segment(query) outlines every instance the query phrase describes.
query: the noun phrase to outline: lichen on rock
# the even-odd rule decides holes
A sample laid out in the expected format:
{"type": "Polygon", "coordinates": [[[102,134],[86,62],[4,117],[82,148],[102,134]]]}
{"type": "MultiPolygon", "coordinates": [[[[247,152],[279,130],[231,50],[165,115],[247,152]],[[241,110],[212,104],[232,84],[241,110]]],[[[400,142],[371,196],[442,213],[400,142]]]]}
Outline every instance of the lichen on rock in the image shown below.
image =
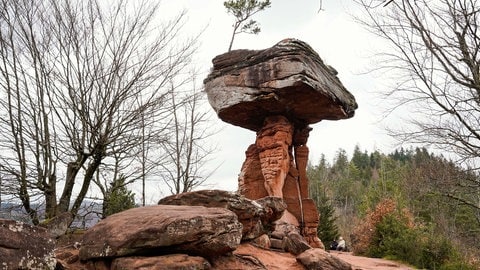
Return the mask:
{"type": "Polygon", "coordinates": [[[2,261],[1,269],[54,269],[56,264],[56,260],[54,254],[55,242],[47,230],[41,227],[30,225],[22,222],[11,220],[0,219],[0,249],[0,257],[2,261]]]}

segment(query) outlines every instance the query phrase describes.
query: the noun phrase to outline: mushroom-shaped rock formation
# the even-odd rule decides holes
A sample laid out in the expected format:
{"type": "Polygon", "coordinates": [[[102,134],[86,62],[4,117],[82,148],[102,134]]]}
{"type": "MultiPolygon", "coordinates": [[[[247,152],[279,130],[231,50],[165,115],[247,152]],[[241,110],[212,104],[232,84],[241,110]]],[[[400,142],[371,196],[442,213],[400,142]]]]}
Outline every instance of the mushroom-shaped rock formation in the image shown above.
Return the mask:
{"type": "Polygon", "coordinates": [[[261,130],[265,117],[273,115],[282,115],[297,125],[306,125],[315,123],[325,119],[330,120],[346,119],[352,117],[357,106],[353,95],[348,92],[336,76],[337,72],[331,67],[325,64],[316,52],[307,43],[294,39],[286,39],[269,48],[262,50],[235,50],[218,56],[213,59],[213,70],[204,81],[207,95],[210,103],[220,118],[226,122],[255,131],[261,130]]]}
{"type": "Polygon", "coordinates": [[[242,166],[239,178],[239,192],[247,198],[255,200],[268,196],[282,198],[288,207],[281,218],[277,220],[274,230],[270,235],[278,242],[294,233],[300,233],[311,247],[323,247],[317,236],[318,214],[315,204],[309,197],[306,170],[309,150],[306,145],[311,129],[309,125],[324,120],[346,119],[352,117],[357,106],[355,99],[345,88],[336,76],[337,72],[331,67],[323,63],[320,57],[307,43],[294,39],[286,39],[269,48],[262,50],[236,50],[218,56],[213,59],[213,69],[204,82],[210,104],[223,121],[255,131],[257,135],[255,143],[249,146],[246,152],[246,159],[242,166]]]}

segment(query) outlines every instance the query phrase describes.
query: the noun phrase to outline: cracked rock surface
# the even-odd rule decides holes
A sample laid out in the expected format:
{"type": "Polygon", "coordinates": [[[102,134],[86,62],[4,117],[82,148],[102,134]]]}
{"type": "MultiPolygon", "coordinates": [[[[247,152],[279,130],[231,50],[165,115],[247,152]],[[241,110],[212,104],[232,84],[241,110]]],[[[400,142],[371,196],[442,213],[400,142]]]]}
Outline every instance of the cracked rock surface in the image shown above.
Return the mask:
{"type": "Polygon", "coordinates": [[[138,255],[159,254],[177,252],[208,257],[221,255],[233,251],[240,243],[242,236],[242,226],[233,212],[222,208],[210,208],[198,206],[157,205],[130,209],[110,216],[95,225],[84,234],[79,255],[81,260],[138,255]]]}

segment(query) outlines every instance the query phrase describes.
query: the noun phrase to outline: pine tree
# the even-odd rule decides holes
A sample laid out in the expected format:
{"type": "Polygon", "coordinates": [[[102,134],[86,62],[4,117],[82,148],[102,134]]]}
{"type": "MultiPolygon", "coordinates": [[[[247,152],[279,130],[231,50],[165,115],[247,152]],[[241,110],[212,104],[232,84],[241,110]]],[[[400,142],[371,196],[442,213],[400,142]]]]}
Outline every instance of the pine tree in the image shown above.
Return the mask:
{"type": "Polygon", "coordinates": [[[325,193],[321,193],[324,195],[319,197],[319,201],[316,202],[320,218],[319,223],[317,228],[318,236],[324,243],[328,244],[339,237],[338,227],[337,227],[336,223],[335,211],[330,201],[327,197],[325,193]]]}
{"type": "Polygon", "coordinates": [[[261,1],[255,0],[230,0],[224,2],[224,5],[227,10],[227,12],[235,16],[235,21],[233,25],[233,31],[231,39],[229,46],[228,51],[232,51],[231,50],[235,36],[240,33],[257,34],[260,32],[260,28],[258,24],[255,20],[250,19],[254,14],[267,8],[270,7],[271,3],[270,0],[261,1]],[[249,19],[251,20],[247,21],[249,19]]]}
{"type": "Polygon", "coordinates": [[[121,175],[118,179],[116,179],[110,183],[110,186],[106,193],[103,203],[103,212],[102,214],[103,218],[116,213],[135,207],[134,193],[127,188],[125,184],[126,180],[125,176],[121,175]]]}
{"type": "Polygon", "coordinates": [[[327,194],[328,180],[331,167],[327,162],[324,155],[322,154],[318,165],[313,167],[310,163],[307,168],[307,172],[310,184],[309,188],[310,196],[314,201],[317,207],[319,214],[319,223],[317,229],[317,235],[324,243],[329,244],[339,236],[338,228],[336,222],[335,210],[327,194]]]}

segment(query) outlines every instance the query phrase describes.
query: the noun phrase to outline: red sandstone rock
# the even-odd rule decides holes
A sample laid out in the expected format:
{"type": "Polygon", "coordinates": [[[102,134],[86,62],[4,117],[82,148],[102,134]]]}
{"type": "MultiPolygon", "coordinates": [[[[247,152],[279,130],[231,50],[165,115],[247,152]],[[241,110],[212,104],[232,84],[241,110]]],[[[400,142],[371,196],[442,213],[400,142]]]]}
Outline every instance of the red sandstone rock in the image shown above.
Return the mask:
{"type": "Polygon", "coordinates": [[[253,239],[265,233],[264,227],[276,220],[280,218],[286,206],[281,198],[271,197],[265,197],[255,201],[246,198],[238,194],[220,190],[200,190],[202,191],[187,192],[166,197],[160,200],[157,204],[172,205],[188,205],[195,206],[216,207],[225,208],[233,212],[237,215],[239,222],[243,224],[242,235],[242,240],[248,240],[253,239]]]}
{"type": "Polygon", "coordinates": [[[271,48],[256,51],[238,50],[219,55],[213,59],[213,70],[204,81],[207,95],[211,105],[222,120],[257,132],[255,144],[249,147],[239,177],[239,193],[250,199],[256,199],[267,196],[282,197],[288,206],[280,221],[287,223],[297,226],[301,234],[312,247],[323,247],[317,236],[318,213],[314,204],[308,197],[308,181],[306,171],[308,160],[308,147],[306,146],[310,129],[309,125],[325,119],[332,120],[344,119],[352,117],[357,106],[355,99],[343,86],[332,68],[324,64],[318,54],[304,42],[293,39],[285,39],[271,48]]]}
{"type": "Polygon", "coordinates": [[[292,142],[293,126],[284,116],[270,116],[265,119],[263,127],[257,132],[256,145],[257,146],[261,169],[264,181],[264,186],[269,196],[278,197],[283,198],[283,190],[284,182],[290,166],[291,157],[289,153],[289,149],[292,142]]]}
{"type": "Polygon", "coordinates": [[[79,270],[84,269],[85,269],[85,265],[80,261],[79,254],[79,250],[77,249],[72,246],[63,246],[61,247],[57,247],[55,250],[55,257],[57,261],[57,269],[79,270]]]}
{"type": "Polygon", "coordinates": [[[290,232],[287,236],[283,238],[283,242],[282,245],[284,250],[289,252],[295,255],[297,255],[307,250],[312,248],[305,240],[301,235],[295,232],[290,232]]]}
{"type": "Polygon", "coordinates": [[[410,267],[401,263],[384,259],[376,258],[369,258],[360,256],[356,256],[349,252],[331,251],[328,253],[338,258],[341,260],[346,262],[352,265],[353,269],[358,269],[381,270],[413,270],[417,268],[410,267]]]}
{"type": "Polygon", "coordinates": [[[281,219],[285,222],[296,225],[309,244],[313,247],[322,248],[323,244],[317,236],[318,218],[318,213],[314,202],[308,198],[308,179],[306,173],[306,168],[308,161],[308,148],[305,144],[308,137],[308,127],[298,131],[294,142],[292,138],[294,132],[292,124],[283,116],[267,117],[265,125],[257,134],[256,144],[249,147],[246,153],[246,158],[239,177],[239,192],[248,198],[256,199],[267,194],[275,196],[281,196],[287,205],[287,210],[281,219]],[[295,152],[291,153],[290,148],[294,148],[295,152]]]}
{"type": "Polygon", "coordinates": [[[262,217],[262,223],[265,225],[269,225],[275,221],[281,218],[287,206],[286,205],[283,200],[283,199],[275,197],[265,197],[255,200],[255,202],[261,205],[265,211],[265,215],[263,216],[262,217]]]}
{"type": "Polygon", "coordinates": [[[242,255],[236,254],[230,254],[232,255],[223,256],[212,259],[213,269],[220,270],[244,269],[253,270],[268,270],[264,264],[259,260],[253,256],[246,254],[242,255]]]}
{"type": "MultiPolygon", "coordinates": [[[[284,269],[293,270],[305,270],[304,266],[296,260],[295,256],[289,253],[283,252],[277,252],[269,250],[265,250],[246,243],[239,246],[233,253],[235,255],[244,257],[249,256],[254,258],[262,263],[265,267],[265,269],[272,270],[286,270],[284,269]]],[[[248,268],[242,268],[244,269],[248,269],[248,268]]],[[[238,269],[243,269],[241,268],[237,268],[238,269]]]]}
{"type": "Polygon", "coordinates": [[[47,221],[46,221],[39,225],[40,226],[46,228],[51,234],[54,238],[57,238],[64,235],[69,227],[71,223],[73,220],[72,214],[69,212],[64,212],[60,214],[47,221]]]}
{"type": "Polygon", "coordinates": [[[54,254],[55,241],[51,237],[50,233],[44,228],[38,226],[34,226],[17,221],[11,220],[0,219],[0,269],[55,269],[56,261],[54,254]]]}
{"type": "Polygon", "coordinates": [[[183,206],[157,205],[130,209],[110,216],[99,222],[84,234],[80,254],[80,260],[86,260],[100,258],[143,254],[173,252],[210,257],[233,251],[240,244],[242,226],[233,212],[222,208],[209,208],[198,206],[183,206]]]}
{"type": "Polygon", "coordinates": [[[245,153],[246,154],[246,158],[242,166],[241,171],[238,178],[239,184],[238,192],[248,198],[253,200],[262,198],[268,196],[268,194],[264,186],[264,178],[262,173],[259,155],[259,151],[256,144],[250,145],[245,153]]]}
{"type": "MultiPolygon", "coordinates": [[[[110,270],[110,261],[96,260],[94,261],[88,261],[83,264],[82,268],[78,269],[81,270],[110,270]]],[[[67,269],[70,270],[77,270],[75,269],[67,269]]]]}
{"type": "Polygon", "coordinates": [[[265,234],[262,235],[252,240],[252,244],[263,249],[270,249],[271,245],[271,242],[269,236],[265,234]]]}

